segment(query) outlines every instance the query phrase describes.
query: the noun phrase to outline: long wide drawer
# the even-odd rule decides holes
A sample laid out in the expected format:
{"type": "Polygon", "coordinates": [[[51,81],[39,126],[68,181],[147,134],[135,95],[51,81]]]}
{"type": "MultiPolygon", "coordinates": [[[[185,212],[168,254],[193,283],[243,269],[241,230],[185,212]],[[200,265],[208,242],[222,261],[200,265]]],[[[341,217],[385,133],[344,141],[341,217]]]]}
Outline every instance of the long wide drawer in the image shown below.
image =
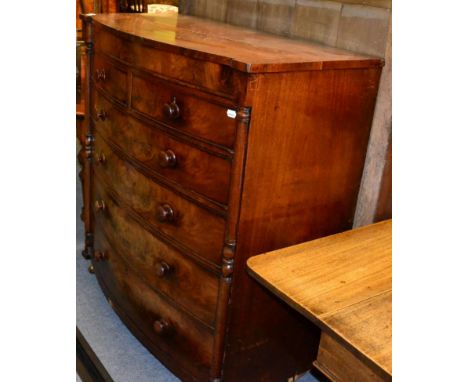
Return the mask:
{"type": "MultiPolygon", "coordinates": [[[[215,215],[204,208],[189,201],[170,190],[154,182],[138,171],[129,163],[120,159],[109,147],[100,136],[96,135],[95,149],[99,153],[103,153],[104,161],[94,168],[97,176],[96,182],[101,180],[105,182],[108,188],[112,189],[125,204],[158,231],[180,243],[200,256],[216,264],[220,264],[224,238],[225,220],[220,216],[215,215]]],[[[98,206],[101,201],[97,200],[98,206]]]]}
{"type": "Polygon", "coordinates": [[[366,365],[359,359],[342,345],[326,333],[322,332],[319,349],[316,362],[315,360],[313,365],[329,378],[332,382],[384,382],[384,379],[377,375],[366,365]]]}
{"type": "Polygon", "coordinates": [[[145,342],[153,351],[162,352],[171,359],[175,359],[179,366],[187,370],[191,374],[206,381],[212,357],[214,340],[213,331],[190,317],[169,303],[155,292],[141,280],[128,265],[121,261],[98,230],[96,233],[95,250],[105,252],[107,257],[102,260],[93,262],[96,273],[101,284],[104,284],[113,305],[118,307],[118,312],[123,310],[125,317],[124,321],[130,319],[132,326],[137,328],[144,336],[145,342]]]}
{"type": "Polygon", "coordinates": [[[155,127],[146,124],[128,115],[114,106],[100,94],[95,93],[95,109],[102,113],[102,118],[97,118],[96,127],[97,131],[131,157],[146,167],[169,180],[218,202],[226,205],[228,201],[231,161],[227,158],[218,156],[215,152],[211,154],[171,137],[155,127]]]}
{"type": "Polygon", "coordinates": [[[230,106],[209,101],[201,92],[197,93],[194,89],[173,85],[168,82],[147,76],[142,76],[134,74],[132,80],[132,89],[131,106],[134,110],[165,124],[181,133],[185,133],[233,149],[235,139],[236,123],[234,110],[229,112],[230,106]]]}
{"type": "Polygon", "coordinates": [[[96,196],[106,199],[106,212],[98,215],[95,229],[103,233],[115,252],[149,285],[156,290],[162,293],[209,325],[214,326],[218,293],[218,277],[212,272],[207,270],[174,249],[159,240],[142,228],[129,215],[126,210],[120,207],[100,189],[97,185],[96,196]]]}

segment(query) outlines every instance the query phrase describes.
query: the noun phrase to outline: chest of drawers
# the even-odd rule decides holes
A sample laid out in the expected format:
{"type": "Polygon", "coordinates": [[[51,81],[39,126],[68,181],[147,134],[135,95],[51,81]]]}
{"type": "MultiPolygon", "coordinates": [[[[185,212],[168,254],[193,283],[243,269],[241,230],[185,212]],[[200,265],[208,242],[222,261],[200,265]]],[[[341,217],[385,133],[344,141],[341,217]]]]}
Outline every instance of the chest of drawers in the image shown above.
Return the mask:
{"type": "Polygon", "coordinates": [[[94,271],[107,298],[126,325],[154,355],[184,381],[283,381],[310,368],[318,348],[319,330],[256,284],[246,273],[246,260],[254,255],[351,228],[365,156],[382,61],[296,41],[292,41],[188,16],[110,14],[94,16],[84,15],[88,52],[87,131],[82,145],[85,239],[84,256],[92,260],[94,271]]]}

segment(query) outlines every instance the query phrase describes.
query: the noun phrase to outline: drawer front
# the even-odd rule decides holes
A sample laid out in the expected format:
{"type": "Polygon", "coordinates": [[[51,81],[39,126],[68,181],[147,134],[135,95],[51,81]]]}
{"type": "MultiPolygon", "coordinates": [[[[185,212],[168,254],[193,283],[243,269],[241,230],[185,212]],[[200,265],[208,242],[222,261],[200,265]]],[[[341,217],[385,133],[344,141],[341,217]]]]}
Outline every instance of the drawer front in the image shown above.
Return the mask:
{"type": "Polygon", "coordinates": [[[106,253],[106,258],[99,261],[93,260],[95,271],[99,280],[105,287],[114,307],[118,307],[118,312],[123,311],[126,318],[130,320],[133,324],[143,335],[146,343],[150,344],[150,349],[155,349],[175,358],[182,366],[193,374],[198,375],[208,373],[213,351],[213,334],[212,330],[203,325],[175,307],[155,292],[138,277],[129,266],[120,260],[98,229],[96,233],[95,251],[106,253]]]}
{"type": "Polygon", "coordinates": [[[227,205],[228,199],[231,161],[225,158],[213,155],[172,138],[154,127],[145,124],[112,107],[110,102],[103,97],[96,93],[95,99],[96,109],[104,111],[106,116],[104,120],[100,119],[95,126],[98,132],[116,145],[127,154],[139,162],[167,179],[180,185],[186,189],[194,191],[215,201],[227,205]]]}
{"type": "Polygon", "coordinates": [[[377,375],[367,366],[352,353],[327,334],[322,332],[317,359],[314,363],[315,368],[316,367],[331,380],[335,382],[384,382],[384,379],[377,375]]]}
{"type": "Polygon", "coordinates": [[[148,285],[164,294],[209,325],[214,326],[215,312],[218,294],[218,279],[216,275],[208,271],[171,247],[163,243],[138,225],[125,210],[120,207],[97,186],[96,195],[97,200],[105,200],[106,209],[104,213],[97,216],[97,229],[105,234],[106,238],[120,258],[132,268],[148,285]]]}
{"type": "Polygon", "coordinates": [[[159,121],[179,132],[188,134],[232,149],[234,145],[236,123],[234,118],[228,117],[227,112],[230,107],[210,102],[199,93],[192,89],[171,85],[167,82],[153,78],[134,75],[132,81],[132,90],[131,107],[135,110],[159,121]]]}
{"type": "Polygon", "coordinates": [[[127,39],[116,35],[108,31],[101,28],[97,23],[95,34],[95,46],[97,52],[102,52],[110,56],[137,68],[152,72],[158,75],[200,87],[212,92],[228,97],[233,97],[236,82],[241,81],[242,74],[227,66],[191,58],[178,54],[172,53],[154,48],[138,42],[131,42],[127,39]]]}
{"type": "Polygon", "coordinates": [[[125,204],[158,231],[182,244],[186,247],[209,261],[220,264],[224,233],[225,222],[223,218],[215,215],[176,194],[168,189],[157,184],[136,170],[133,166],[117,157],[100,136],[96,135],[95,147],[97,153],[103,153],[105,161],[94,168],[99,179],[103,179],[118,195],[125,204]]]}
{"type": "Polygon", "coordinates": [[[95,86],[102,89],[113,98],[124,104],[127,104],[128,92],[127,73],[125,69],[115,65],[101,55],[96,54],[94,58],[94,69],[93,78],[95,86]]]}

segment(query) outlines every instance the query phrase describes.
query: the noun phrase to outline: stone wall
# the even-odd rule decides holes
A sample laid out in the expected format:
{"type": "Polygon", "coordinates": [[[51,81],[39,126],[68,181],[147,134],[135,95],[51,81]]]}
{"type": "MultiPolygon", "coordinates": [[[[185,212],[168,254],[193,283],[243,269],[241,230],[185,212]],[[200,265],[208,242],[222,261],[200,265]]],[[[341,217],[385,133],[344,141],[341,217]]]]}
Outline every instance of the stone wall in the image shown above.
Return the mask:
{"type": "Polygon", "coordinates": [[[179,0],[180,13],[202,17],[259,30],[287,37],[304,39],[335,47],[342,48],[366,54],[384,57],[391,12],[391,0],[349,0],[335,1],[313,0],[179,0]]]}

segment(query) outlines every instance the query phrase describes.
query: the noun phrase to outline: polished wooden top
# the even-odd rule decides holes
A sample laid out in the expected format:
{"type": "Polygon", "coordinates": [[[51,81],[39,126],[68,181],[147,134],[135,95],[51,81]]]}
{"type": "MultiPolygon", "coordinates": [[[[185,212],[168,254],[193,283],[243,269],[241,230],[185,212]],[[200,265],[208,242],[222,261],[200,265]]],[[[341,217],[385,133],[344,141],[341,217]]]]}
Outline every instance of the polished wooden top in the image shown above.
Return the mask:
{"type": "Polygon", "coordinates": [[[249,273],[261,283],[336,339],[376,371],[391,376],[392,370],[392,233],[392,220],[375,224],[253,257],[248,260],[249,273]]]}
{"type": "Polygon", "coordinates": [[[307,42],[278,37],[264,33],[244,28],[229,25],[195,17],[170,13],[152,14],[132,14],[116,13],[114,14],[100,14],[93,17],[95,21],[133,39],[142,40],[147,43],[185,55],[223,64],[247,72],[278,72],[296,70],[314,70],[381,66],[383,60],[307,42]]]}

